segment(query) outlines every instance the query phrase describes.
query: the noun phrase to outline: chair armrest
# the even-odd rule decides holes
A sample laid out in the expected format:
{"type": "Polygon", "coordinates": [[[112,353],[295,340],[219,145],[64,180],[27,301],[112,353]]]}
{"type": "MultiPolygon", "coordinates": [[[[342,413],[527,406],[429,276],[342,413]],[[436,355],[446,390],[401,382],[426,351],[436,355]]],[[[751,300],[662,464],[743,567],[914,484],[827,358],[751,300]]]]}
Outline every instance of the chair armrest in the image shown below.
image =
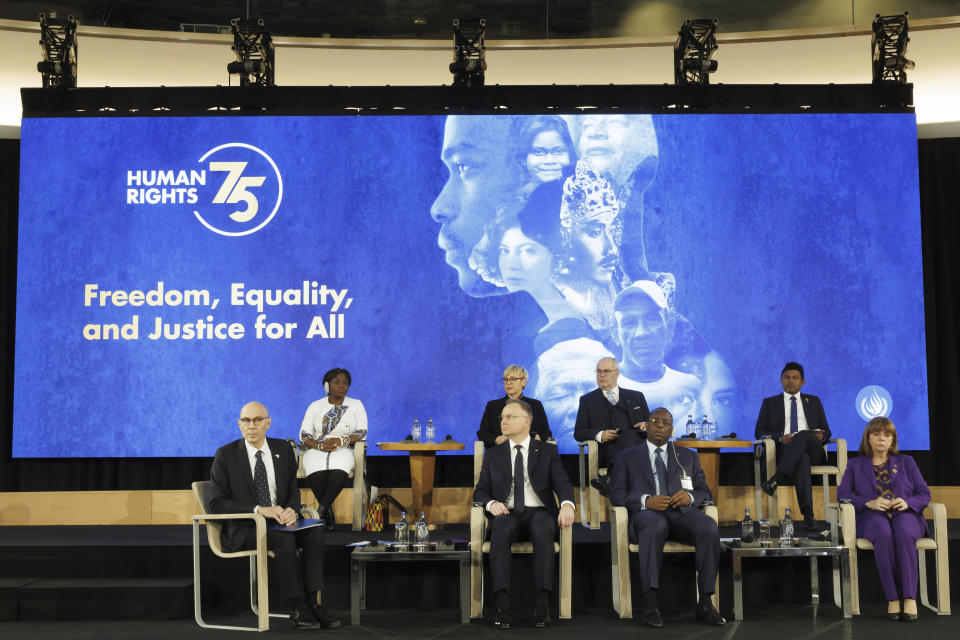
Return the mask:
{"type": "Polygon", "coordinates": [[[768,435],[758,440],[750,441],[754,445],[762,448],[765,461],[766,479],[772,478],[776,471],[776,440],[768,435]]]}
{"type": "Polygon", "coordinates": [[[932,502],[927,505],[925,511],[928,509],[932,511],[934,523],[933,532],[932,536],[937,543],[938,547],[942,544],[948,544],[947,529],[947,513],[945,504],[941,503],[934,503],[932,502]]]}
{"type": "Polygon", "coordinates": [[[473,456],[474,470],[474,488],[478,484],[484,453],[484,443],[478,440],[474,442],[474,452],[473,456]]]}
{"type": "Polygon", "coordinates": [[[479,506],[473,505],[470,511],[470,538],[471,550],[479,551],[485,537],[486,521],[486,516],[484,512],[484,508],[479,506]],[[477,547],[474,549],[474,544],[477,547]]]}
{"type": "Polygon", "coordinates": [[[716,523],[718,523],[718,510],[715,504],[710,503],[703,506],[703,512],[707,515],[716,523]]]}
{"type": "Polygon", "coordinates": [[[265,550],[266,536],[266,518],[260,514],[250,512],[248,513],[220,514],[196,514],[191,516],[191,520],[205,525],[205,521],[244,519],[253,519],[255,526],[256,537],[257,543],[258,554],[262,545],[265,550]]]}
{"type": "Polygon", "coordinates": [[[840,515],[844,546],[853,549],[856,547],[856,528],[855,509],[852,503],[843,500],[840,504],[840,515]]]}
{"type": "Polygon", "coordinates": [[[829,439],[826,444],[833,444],[836,446],[837,454],[838,480],[843,477],[847,465],[848,455],[848,449],[846,439],[842,438],[829,439]]]}
{"type": "Polygon", "coordinates": [[[354,449],[354,469],[361,469],[361,475],[364,468],[367,445],[365,442],[359,441],[353,445],[354,449]]]}

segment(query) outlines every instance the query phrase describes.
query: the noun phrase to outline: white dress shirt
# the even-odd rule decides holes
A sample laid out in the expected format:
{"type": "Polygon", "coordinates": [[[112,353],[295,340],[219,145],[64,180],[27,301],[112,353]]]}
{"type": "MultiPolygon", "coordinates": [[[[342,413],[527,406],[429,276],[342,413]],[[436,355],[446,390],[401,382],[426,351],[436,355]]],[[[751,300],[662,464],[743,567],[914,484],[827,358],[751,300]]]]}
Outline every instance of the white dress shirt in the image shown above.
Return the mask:
{"type": "MultiPolygon", "coordinates": [[[[257,452],[262,450],[263,454],[262,458],[265,466],[271,503],[271,505],[278,505],[277,498],[276,478],[272,455],[266,440],[265,439],[261,449],[257,449],[245,440],[245,445],[247,452],[252,477],[254,476],[257,459],[257,452]]],[[[253,509],[256,514],[259,505],[253,509]]]]}
{"type": "Polygon", "coordinates": [[[797,408],[798,432],[804,430],[809,430],[803,409],[801,396],[799,392],[793,396],[783,391],[784,405],[784,434],[790,434],[791,397],[795,397],[797,408]]]}

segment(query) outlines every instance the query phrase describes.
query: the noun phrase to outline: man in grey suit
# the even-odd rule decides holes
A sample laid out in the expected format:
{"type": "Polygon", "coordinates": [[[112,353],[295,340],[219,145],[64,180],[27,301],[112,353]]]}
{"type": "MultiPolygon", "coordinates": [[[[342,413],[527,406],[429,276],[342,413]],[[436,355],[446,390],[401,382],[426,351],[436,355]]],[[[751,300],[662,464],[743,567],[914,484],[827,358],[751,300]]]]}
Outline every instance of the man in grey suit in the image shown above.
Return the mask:
{"type": "Polygon", "coordinates": [[[641,621],[647,626],[660,627],[664,624],[656,602],[664,545],[668,539],[694,546],[698,580],[699,598],[695,613],[698,620],[714,626],[723,626],[725,622],[712,604],[711,597],[715,590],[720,554],[719,530],[716,523],[697,508],[712,498],[696,452],[667,443],[673,432],[673,421],[670,412],[662,407],[652,412],[645,425],[648,437],[645,443],[618,453],[614,464],[610,484],[610,499],[613,506],[624,506],[629,510],[629,538],[638,545],[639,578],[644,596],[644,611],[641,621]]]}

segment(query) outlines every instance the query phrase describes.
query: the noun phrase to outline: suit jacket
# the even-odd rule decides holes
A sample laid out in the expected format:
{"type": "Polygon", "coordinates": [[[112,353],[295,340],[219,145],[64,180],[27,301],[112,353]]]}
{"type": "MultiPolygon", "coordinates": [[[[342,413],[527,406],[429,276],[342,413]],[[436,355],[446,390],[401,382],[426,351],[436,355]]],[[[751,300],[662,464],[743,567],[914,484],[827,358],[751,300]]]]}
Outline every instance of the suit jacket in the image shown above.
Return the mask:
{"type": "MultiPolygon", "coordinates": [[[[208,506],[212,513],[252,513],[257,502],[252,473],[244,440],[240,439],[221,447],[216,451],[210,475],[215,487],[208,506]]],[[[292,508],[299,513],[301,506],[301,498],[296,479],[297,463],[292,447],[285,440],[266,438],[273,460],[276,483],[277,501],[280,506],[292,508]]],[[[252,520],[226,520],[221,532],[221,544],[226,552],[242,550],[248,531],[254,527],[252,520]]]]}
{"type": "MultiPolygon", "coordinates": [[[[554,494],[558,497],[560,502],[567,501],[574,502],[574,493],[572,484],[563,469],[556,445],[536,440],[531,438],[529,448],[526,472],[534,491],[545,506],[555,517],[560,513],[554,494]]],[[[491,448],[485,453],[478,482],[474,494],[474,502],[479,502],[485,505],[493,499],[505,504],[513,485],[513,464],[511,464],[511,448],[515,444],[509,440],[491,448]]]]}
{"type": "MultiPolygon", "coordinates": [[[[650,462],[648,446],[644,444],[620,452],[615,459],[609,487],[611,504],[615,506],[626,506],[630,512],[643,509],[642,496],[657,494],[653,468],[650,462]]],[[[672,495],[682,489],[680,465],[693,480],[692,503],[679,508],[681,512],[695,508],[712,499],[698,456],[694,451],[668,443],[665,451],[667,468],[667,489],[664,495],[672,495]]]]}
{"type": "MultiPolygon", "coordinates": [[[[478,440],[482,441],[487,448],[494,446],[496,438],[502,434],[500,417],[508,398],[505,396],[488,402],[485,408],[477,435],[478,440]]],[[[522,400],[529,404],[533,413],[530,431],[531,435],[539,435],[542,441],[553,437],[549,427],[547,418],[542,403],[536,399],[520,396],[522,400]]]]}
{"type": "MultiPolygon", "coordinates": [[[[783,393],[764,399],[757,420],[755,430],[755,438],[759,440],[765,436],[770,436],[778,440],[784,433],[786,422],[783,398],[783,393]]],[[[817,396],[799,393],[800,401],[809,429],[822,429],[824,433],[824,443],[832,437],[820,399],[817,396]]]]}
{"type": "MultiPolygon", "coordinates": [[[[923,511],[931,499],[931,493],[914,460],[910,456],[902,454],[894,454],[889,457],[894,497],[904,498],[910,509],[922,517],[923,511]]],[[[838,499],[850,500],[858,513],[866,508],[866,503],[877,497],[876,482],[872,460],[870,456],[859,456],[850,459],[837,491],[838,499]]]]}
{"type": "MultiPolygon", "coordinates": [[[[575,440],[579,442],[594,440],[600,431],[610,428],[612,408],[604,395],[604,391],[598,388],[581,396],[574,431],[575,440]]],[[[619,388],[619,400],[617,406],[625,409],[632,425],[641,422],[645,422],[649,417],[650,413],[643,393],[638,391],[619,388]]]]}

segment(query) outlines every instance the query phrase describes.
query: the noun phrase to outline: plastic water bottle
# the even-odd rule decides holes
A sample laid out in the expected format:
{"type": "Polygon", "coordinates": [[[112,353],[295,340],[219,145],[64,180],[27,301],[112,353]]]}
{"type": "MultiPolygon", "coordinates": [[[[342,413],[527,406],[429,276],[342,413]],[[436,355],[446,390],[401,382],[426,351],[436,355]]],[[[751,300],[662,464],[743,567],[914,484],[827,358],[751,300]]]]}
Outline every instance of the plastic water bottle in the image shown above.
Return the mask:
{"type": "Polygon", "coordinates": [[[401,512],[401,519],[395,524],[395,544],[397,551],[409,551],[409,524],[406,518],[406,512],[401,512]]]}
{"type": "Polygon", "coordinates": [[[430,443],[434,442],[435,436],[435,426],[433,422],[432,418],[428,418],[425,433],[425,437],[424,441],[430,443]]]}
{"type": "Polygon", "coordinates": [[[790,509],[788,506],[785,510],[785,514],[780,524],[780,547],[791,547],[793,544],[793,539],[794,527],[793,520],[790,514],[790,509]]]}
{"type": "Polygon", "coordinates": [[[741,540],[745,542],[749,542],[753,540],[753,522],[751,518],[749,508],[746,508],[744,517],[741,523],[741,540]]]}
{"type": "Polygon", "coordinates": [[[412,427],[411,432],[412,440],[415,442],[420,442],[421,434],[421,426],[418,419],[415,417],[412,427]]]}
{"type": "Polygon", "coordinates": [[[704,414],[702,420],[700,424],[700,428],[699,439],[706,440],[710,439],[710,433],[711,427],[710,423],[706,414],[704,414]]]}
{"type": "Polygon", "coordinates": [[[696,434],[696,429],[695,424],[692,418],[692,414],[688,415],[688,419],[685,426],[685,431],[684,435],[690,434],[692,433],[696,434]]]}
{"type": "Polygon", "coordinates": [[[416,543],[415,550],[420,551],[429,551],[429,530],[427,521],[425,517],[425,512],[421,512],[420,518],[416,524],[416,543]]]}

